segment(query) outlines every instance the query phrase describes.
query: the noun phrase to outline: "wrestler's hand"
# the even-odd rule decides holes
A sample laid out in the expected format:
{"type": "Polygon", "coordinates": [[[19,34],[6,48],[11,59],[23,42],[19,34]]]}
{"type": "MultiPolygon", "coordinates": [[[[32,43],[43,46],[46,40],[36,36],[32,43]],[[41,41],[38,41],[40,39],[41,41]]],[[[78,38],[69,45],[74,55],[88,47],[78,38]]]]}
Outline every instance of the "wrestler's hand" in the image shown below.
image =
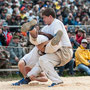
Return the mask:
{"type": "Polygon", "coordinates": [[[41,52],[45,52],[45,46],[50,42],[48,41],[45,42],[38,45],[37,46],[38,50],[43,51],[41,52]]]}
{"type": "Polygon", "coordinates": [[[18,63],[19,59],[18,56],[17,58],[16,56],[15,59],[18,63]]]}

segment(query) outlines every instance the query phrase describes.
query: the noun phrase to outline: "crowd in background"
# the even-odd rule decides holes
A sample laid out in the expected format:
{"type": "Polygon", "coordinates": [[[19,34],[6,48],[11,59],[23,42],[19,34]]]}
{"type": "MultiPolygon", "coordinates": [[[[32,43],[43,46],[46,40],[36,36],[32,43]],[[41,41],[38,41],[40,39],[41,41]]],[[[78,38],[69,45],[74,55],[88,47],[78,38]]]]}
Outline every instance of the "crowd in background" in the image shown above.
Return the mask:
{"type": "MultiPolygon", "coordinates": [[[[38,20],[39,23],[43,24],[42,17],[40,13],[43,10],[47,7],[53,7],[56,12],[56,17],[62,21],[65,25],[89,25],[90,20],[89,15],[90,17],[90,4],[89,6],[90,1],[89,0],[0,0],[0,19],[5,20],[8,24],[9,25],[21,25],[25,22],[30,21],[34,18],[38,20]],[[33,2],[35,1],[35,3],[33,2]]],[[[10,31],[15,31],[13,30],[12,30],[10,31]]]]}
{"type": "MultiPolygon", "coordinates": [[[[29,22],[33,19],[37,20],[38,24],[38,29],[39,29],[45,25],[42,18],[42,11],[46,9],[44,8],[50,7],[54,9],[56,13],[56,18],[57,18],[64,23],[66,29],[69,37],[72,44],[73,49],[74,53],[76,48],[77,49],[82,43],[82,40],[85,39],[87,40],[87,48],[85,49],[90,49],[90,1],[88,0],[0,0],[0,46],[7,46],[7,50],[9,52],[8,57],[10,60],[9,60],[12,65],[17,65],[17,64],[21,57],[23,57],[25,54],[29,52],[29,50],[21,47],[29,47],[29,44],[31,47],[31,43],[29,41],[29,36],[28,32],[25,33],[20,31],[20,26],[27,22],[29,22]],[[85,26],[86,25],[88,26],[85,26]]],[[[73,68],[75,65],[75,52],[71,61],[72,62],[69,62],[67,66],[70,68],[70,72],[68,72],[72,75],[74,74],[73,72],[73,68]]],[[[3,57],[5,58],[6,53],[5,52],[3,53],[2,51],[7,51],[6,50],[6,48],[4,47],[5,48],[1,47],[4,49],[2,50],[0,47],[0,52],[3,57]]],[[[61,70],[59,74],[62,75],[64,67],[60,67],[62,68],[58,70],[61,70]]],[[[88,59],[90,59],[89,56],[88,59]]],[[[1,56],[0,59],[2,58],[1,56]]],[[[88,66],[87,63],[86,65],[88,66]]],[[[1,60],[0,62],[1,64],[1,60]]],[[[0,67],[1,69],[1,65],[0,67]]],[[[90,51],[89,52],[90,54],[90,51]]]]}

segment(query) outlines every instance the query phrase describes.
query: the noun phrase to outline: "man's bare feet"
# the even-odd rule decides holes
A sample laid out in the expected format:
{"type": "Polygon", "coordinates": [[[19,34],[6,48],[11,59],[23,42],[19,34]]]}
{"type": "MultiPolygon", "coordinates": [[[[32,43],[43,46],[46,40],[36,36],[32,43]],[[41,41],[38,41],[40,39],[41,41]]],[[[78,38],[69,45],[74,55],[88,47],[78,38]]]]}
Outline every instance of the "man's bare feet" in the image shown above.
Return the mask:
{"type": "Polygon", "coordinates": [[[23,32],[29,31],[30,29],[31,28],[37,24],[37,21],[33,19],[32,21],[25,23],[22,25],[21,30],[23,32]]]}
{"type": "Polygon", "coordinates": [[[63,35],[62,31],[58,31],[55,37],[53,39],[52,37],[51,44],[53,46],[58,45],[61,39],[62,34],[63,35]]]}

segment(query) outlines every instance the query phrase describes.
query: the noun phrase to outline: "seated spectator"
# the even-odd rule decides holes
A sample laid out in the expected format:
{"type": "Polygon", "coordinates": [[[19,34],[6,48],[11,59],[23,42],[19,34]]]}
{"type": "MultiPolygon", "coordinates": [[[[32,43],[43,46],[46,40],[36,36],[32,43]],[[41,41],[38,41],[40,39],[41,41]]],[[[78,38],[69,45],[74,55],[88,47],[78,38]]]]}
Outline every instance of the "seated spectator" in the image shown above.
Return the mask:
{"type": "Polygon", "coordinates": [[[80,18],[78,17],[76,17],[76,19],[74,23],[74,25],[81,25],[80,18]]]}
{"type": "Polygon", "coordinates": [[[8,25],[11,23],[11,15],[9,14],[7,14],[6,19],[6,23],[7,21],[8,25]]]}
{"type": "Polygon", "coordinates": [[[87,43],[88,43],[86,39],[83,39],[81,42],[80,48],[79,46],[75,53],[75,60],[77,68],[81,71],[83,71],[87,73],[87,75],[89,75],[90,77],[90,51],[88,50],[87,49],[87,43]]]}
{"type": "Polygon", "coordinates": [[[2,11],[2,13],[0,15],[0,19],[5,19],[6,17],[6,15],[4,11],[2,11]]]}
{"type": "Polygon", "coordinates": [[[86,32],[81,28],[80,28],[75,32],[77,32],[76,35],[76,40],[80,45],[82,40],[82,39],[86,38],[86,32]]]}
{"type": "Polygon", "coordinates": [[[6,40],[6,45],[8,46],[12,38],[12,36],[10,32],[8,30],[8,26],[7,28],[8,24],[5,22],[3,24],[3,33],[6,40]]]}
{"type": "Polygon", "coordinates": [[[25,18],[21,21],[21,25],[22,25],[27,22],[28,22],[28,18],[27,17],[23,17],[25,18]]]}
{"type": "Polygon", "coordinates": [[[21,30],[19,27],[15,33],[15,35],[19,37],[19,43],[22,45],[20,46],[24,46],[25,41],[26,43],[26,38],[22,35],[21,30]]]}
{"type": "Polygon", "coordinates": [[[74,21],[73,16],[70,12],[69,16],[64,19],[64,25],[74,25],[74,21]]]}
{"type": "Polygon", "coordinates": [[[67,31],[70,41],[71,39],[71,44],[73,41],[74,45],[74,49],[78,47],[80,44],[76,41],[74,36],[73,31],[69,30],[67,31]]]}
{"type": "Polygon", "coordinates": [[[19,36],[14,35],[12,40],[9,45],[11,47],[9,48],[8,49],[10,53],[10,61],[12,65],[17,65],[19,60],[25,55],[25,53],[19,42],[19,36]]]}
{"type": "Polygon", "coordinates": [[[2,32],[2,29],[0,29],[0,46],[6,46],[6,40],[2,32]]]}
{"type": "MultiPolygon", "coordinates": [[[[12,17],[9,23],[7,24],[11,26],[16,26],[17,25],[16,18],[17,17],[12,16],[12,17]]],[[[10,32],[15,32],[17,28],[18,27],[10,27],[10,32]]]]}
{"type": "Polygon", "coordinates": [[[20,15],[19,13],[16,17],[16,21],[17,25],[20,25],[21,24],[21,20],[22,20],[20,15]]]}
{"type": "Polygon", "coordinates": [[[18,28],[15,33],[15,35],[19,36],[19,37],[22,42],[22,39],[24,39],[23,35],[21,34],[21,30],[22,29],[18,28]]]}
{"type": "Polygon", "coordinates": [[[60,67],[59,68],[59,73],[57,73],[61,76],[63,76],[63,73],[64,69],[70,68],[69,69],[68,74],[72,76],[74,75],[73,69],[74,65],[74,60],[73,59],[65,65],[60,67]]]}
{"type": "Polygon", "coordinates": [[[21,19],[23,20],[26,16],[24,10],[20,12],[21,19]]]}
{"type": "Polygon", "coordinates": [[[0,68],[8,68],[9,66],[9,59],[10,55],[8,51],[7,51],[1,47],[0,48],[0,68]]]}

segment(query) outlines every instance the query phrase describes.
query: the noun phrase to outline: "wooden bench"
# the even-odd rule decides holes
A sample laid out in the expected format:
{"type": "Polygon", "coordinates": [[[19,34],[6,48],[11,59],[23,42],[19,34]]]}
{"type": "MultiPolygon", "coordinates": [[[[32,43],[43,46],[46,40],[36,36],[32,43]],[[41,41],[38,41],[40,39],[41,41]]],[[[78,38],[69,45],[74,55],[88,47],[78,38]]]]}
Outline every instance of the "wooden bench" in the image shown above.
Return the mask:
{"type": "Polygon", "coordinates": [[[10,72],[15,71],[13,72],[18,71],[20,70],[18,69],[0,69],[0,72],[10,72]]]}
{"type": "Polygon", "coordinates": [[[10,73],[19,71],[18,66],[12,66],[14,65],[10,66],[11,67],[7,68],[0,69],[0,72],[10,72],[10,73]]]}
{"type": "Polygon", "coordinates": [[[0,71],[3,75],[7,75],[6,73],[8,73],[8,75],[9,75],[12,76],[14,72],[15,73],[19,72],[18,66],[9,66],[11,67],[7,68],[0,69],[0,71]]]}

